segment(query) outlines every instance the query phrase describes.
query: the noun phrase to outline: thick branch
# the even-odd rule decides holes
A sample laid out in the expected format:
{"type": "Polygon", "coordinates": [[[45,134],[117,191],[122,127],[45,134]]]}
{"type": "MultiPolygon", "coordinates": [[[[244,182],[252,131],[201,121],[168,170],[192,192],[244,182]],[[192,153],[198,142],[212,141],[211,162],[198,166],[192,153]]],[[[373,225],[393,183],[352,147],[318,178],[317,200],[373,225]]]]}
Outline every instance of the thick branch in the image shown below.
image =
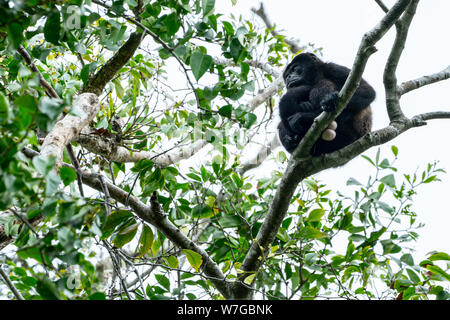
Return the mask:
{"type": "Polygon", "coordinates": [[[200,140],[181,147],[177,147],[171,151],[159,153],[151,151],[131,151],[124,147],[117,145],[117,141],[112,137],[96,135],[84,130],[83,133],[78,136],[76,140],[78,142],[85,148],[91,152],[102,156],[112,161],[121,162],[137,162],[143,159],[148,159],[154,161],[158,166],[165,167],[191,157],[207,144],[207,140],[200,140]]]}
{"type": "Polygon", "coordinates": [[[253,111],[257,107],[266,101],[278,92],[283,89],[285,85],[282,76],[280,76],[275,80],[267,87],[260,93],[249,102],[250,110],[253,111]]]}
{"type": "Polygon", "coordinates": [[[88,80],[84,86],[81,92],[92,92],[99,96],[106,85],[116,74],[132,57],[139,46],[145,34],[136,31],[136,32],[131,33],[129,38],[121,48],[92,76],[88,80]]]}
{"type": "Polygon", "coordinates": [[[45,137],[41,151],[41,155],[46,156],[56,156],[56,166],[59,167],[62,160],[63,151],[67,144],[69,144],[73,138],[77,136],[81,131],[96,115],[100,108],[99,101],[96,95],[91,93],[84,93],[74,98],[73,105],[75,110],[79,110],[82,115],[78,116],[67,114],[64,118],[57,122],[51,132],[45,137]]]}
{"type": "Polygon", "coordinates": [[[386,96],[386,107],[390,121],[394,121],[403,118],[404,116],[400,106],[400,95],[397,89],[397,83],[396,70],[402,53],[404,49],[410,25],[415,14],[419,0],[413,0],[406,10],[401,19],[396,24],[396,37],[390,53],[386,63],[383,78],[386,96]]]}
{"type": "Polygon", "coordinates": [[[9,287],[12,292],[18,301],[19,300],[24,300],[23,296],[21,294],[14,285],[2,268],[2,265],[0,265],[0,276],[8,287],[9,287]]]}

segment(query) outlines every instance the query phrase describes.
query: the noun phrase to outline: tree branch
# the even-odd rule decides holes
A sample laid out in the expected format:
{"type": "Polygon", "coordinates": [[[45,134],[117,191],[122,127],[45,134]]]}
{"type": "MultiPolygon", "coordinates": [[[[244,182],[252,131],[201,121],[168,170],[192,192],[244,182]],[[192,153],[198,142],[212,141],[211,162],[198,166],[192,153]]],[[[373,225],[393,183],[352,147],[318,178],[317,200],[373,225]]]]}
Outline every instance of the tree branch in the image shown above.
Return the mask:
{"type": "Polygon", "coordinates": [[[447,68],[439,72],[429,75],[424,76],[413,80],[411,80],[404,82],[400,85],[399,86],[398,90],[400,95],[406,94],[407,93],[411,91],[422,87],[431,84],[441,81],[445,80],[450,79],[450,66],[447,67],[447,68]]]}
{"type": "Polygon", "coordinates": [[[17,50],[18,52],[23,58],[29,67],[32,71],[37,73],[39,78],[40,83],[44,88],[49,96],[55,98],[59,98],[58,94],[56,92],[52,87],[44,78],[39,70],[36,66],[32,61],[31,57],[22,45],[21,44],[17,50]]]}
{"type": "Polygon", "coordinates": [[[90,92],[95,94],[100,95],[106,85],[116,74],[132,57],[139,46],[142,40],[145,36],[145,32],[143,33],[136,31],[131,33],[128,40],[124,44],[97,72],[88,79],[81,92],[90,92]]]}
{"type": "Polygon", "coordinates": [[[23,296],[21,294],[14,285],[5,272],[2,267],[2,265],[0,265],[0,275],[3,280],[5,283],[10,289],[18,301],[19,300],[24,300],[23,296]]]}
{"type": "Polygon", "coordinates": [[[396,70],[402,53],[404,49],[410,25],[415,14],[419,0],[413,0],[404,13],[401,19],[396,22],[396,36],[384,70],[383,80],[385,88],[386,106],[389,118],[391,122],[403,118],[404,116],[400,106],[400,95],[398,91],[397,84],[396,70]]]}
{"type": "Polygon", "coordinates": [[[73,104],[74,108],[81,111],[82,115],[76,116],[68,114],[62,119],[56,123],[52,130],[45,138],[41,150],[41,155],[46,156],[56,156],[56,166],[59,167],[62,161],[63,151],[67,144],[71,142],[73,138],[77,136],[81,131],[96,115],[100,108],[99,100],[95,94],[91,93],[83,93],[74,99],[73,104]]]}
{"type": "Polygon", "coordinates": [[[277,133],[275,133],[270,140],[269,144],[261,146],[254,157],[242,164],[241,164],[237,170],[237,172],[241,174],[242,175],[246,173],[248,171],[255,168],[259,167],[275,148],[279,146],[280,144],[277,133]]]}

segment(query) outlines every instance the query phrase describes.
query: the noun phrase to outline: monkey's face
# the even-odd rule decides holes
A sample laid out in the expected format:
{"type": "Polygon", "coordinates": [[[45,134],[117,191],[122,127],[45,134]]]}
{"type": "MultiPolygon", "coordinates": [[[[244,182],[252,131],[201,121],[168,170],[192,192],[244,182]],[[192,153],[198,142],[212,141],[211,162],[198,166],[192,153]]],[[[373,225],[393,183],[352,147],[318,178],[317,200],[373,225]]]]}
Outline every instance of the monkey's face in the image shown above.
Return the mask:
{"type": "Polygon", "coordinates": [[[321,61],[314,54],[310,53],[303,53],[296,56],[287,67],[283,74],[283,76],[287,89],[304,85],[314,85],[316,80],[315,75],[317,75],[319,67],[318,64],[321,61]]]}
{"type": "Polygon", "coordinates": [[[291,88],[309,84],[306,80],[307,80],[307,78],[305,72],[305,66],[299,63],[295,63],[290,65],[288,69],[284,72],[284,79],[287,89],[291,88]]]}

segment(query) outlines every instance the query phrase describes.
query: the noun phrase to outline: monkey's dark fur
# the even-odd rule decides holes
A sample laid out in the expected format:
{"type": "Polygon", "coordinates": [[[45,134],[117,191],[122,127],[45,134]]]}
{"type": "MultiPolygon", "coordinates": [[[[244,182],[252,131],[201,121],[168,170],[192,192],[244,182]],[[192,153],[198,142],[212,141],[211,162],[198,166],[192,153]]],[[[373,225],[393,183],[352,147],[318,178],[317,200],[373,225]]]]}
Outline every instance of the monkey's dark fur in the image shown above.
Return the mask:
{"type": "MultiPolygon", "coordinates": [[[[287,90],[280,100],[279,107],[281,121],[278,127],[280,141],[288,152],[293,152],[312,124],[314,119],[323,111],[333,112],[337,106],[338,94],[349,75],[350,69],[334,63],[325,63],[312,53],[303,53],[296,56],[287,67],[283,74],[287,90]]],[[[372,116],[370,104],[375,98],[375,90],[362,78],[360,84],[350,101],[340,115],[336,118],[337,126],[335,139],[327,142],[320,137],[311,150],[313,156],[329,153],[347,146],[367,133],[371,131],[372,123],[372,116]]]]}

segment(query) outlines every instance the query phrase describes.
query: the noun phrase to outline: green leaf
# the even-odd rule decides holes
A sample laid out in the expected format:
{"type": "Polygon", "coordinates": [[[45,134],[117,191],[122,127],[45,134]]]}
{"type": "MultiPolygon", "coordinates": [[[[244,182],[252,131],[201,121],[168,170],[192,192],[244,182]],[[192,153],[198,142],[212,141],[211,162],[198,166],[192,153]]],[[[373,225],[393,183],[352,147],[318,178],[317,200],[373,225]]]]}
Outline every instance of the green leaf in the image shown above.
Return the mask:
{"type": "Polygon", "coordinates": [[[6,123],[9,119],[10,118],[9,103],[8,99],[0,92],[0,123],[6,123]]]}
{"type": "Polygon", "coordinates": [[[203,259],[201,255],[191,250],[187,249],[182,249],[182,250],[185,254],[190,265],[198,272],[203,262],[203,259]]]}
{"type": "Polygon", "coordinates": [[[45,40],[54,44],[57,45],[59,44],[60,32],[61,27],[60,22],[60,13],[59,11],[55,9],[48,15],[46,22],[44,26],[44,34],[45,40]]]}
{"type": "Polygon", "coordinates": [[[177,32],[181,25],[181,23],[177,13],[174,12],[174,13],[167,15],[165,19],[164,18],[164,23],[166,27],[168,34],[166,35],[171,36],[172,36],[177,32]]]}
{"type": "Polygon", "coordinates": [[[75,170],[73,168],[67,167],[61,167],[60,170],[60,176],[65,186],[68,186],[69,184],[77,179],[77,175],[75,170]]]}
{"type": "Polygon", "coordinates": [[[210,67],[213,62],[213,58],[210,55],[201,53],[200,51],[196,51],[191,55],[190,60],[190,64],[193,74],[197,81],[201,78],[210,67]]]}
{"type": "Polygon", "coordinates": [[[54,171],[50,171],[45,178],[46,182],[46,188],[45,192],[46,196],[50,196],[56,193],[59,189],[59,185],[61,181],[61,180],[58,174],[54,171]]]}
{"type": "Polygon", "coordinates": [[[179,267],[179,263],[178,259],[174,256],[167,256],[169,257],[165,257],[164,259],[169,267],[172,268],[177,268],[179,267]]]}
{"type": "Polygon", "coordinates": [[[238,61],[242,60],[244,49],[238,38],[233,38],[230,43],[230,53],[233,58],[234,62],[238,62],[238,61]]]}
{"type": "Polygon", "coordinates": [[[256,276],[256,273],[255,273],[253,274],[252,274],[248,276],[244,279],[244,283],[248,284],[246,285],[251,285],[253,281],[256,276]]]}
{"type": "Polygon", "coordinates": [[[219,114],[228,118],[231,118],[232,114],[232,105],[229,104],[224,106],[219,109],[219,114]]]}
{"type": "Polygon", "coordinates": [[[114,211],[107,219],[105,223],[102,228],[102,231],[112,231],[120,224],[124,222],[133,216],[131,212],[127,210],[117,210],[119,211],[114,211]]]}
{"type": "Polygon", "coordinates": [[[311,211],[309,215],[307,220],[312,222],[316,221],[320,221],[322,217],[325,213],[325,210],[320,208],[319,209],[315,209],[311,211]]]}
{"type": "Polygon", "coordinates": [[[393,174],[390,174],[380,179],[380,181],[389,186],[390,187],[395,188],[395,178],[393,174]]]}
{"type": "Polygon", "coordinates": [[[397,253],[401,252],[401,247],[395,244],[391,239],[386,239],[388,240],[382,240],[380,241],[382,245],[383,249],[383,254],[390,254],[397,253]]]}
{"type": "Polygon", "coordinates": [[[61,296],[55,283],[54,284],[51,280],[44,276],[39,276],[36,287],[36,291],[40,294],[43,299],[48,300],[61,300],[61,296]]]}
{"type": "Polygon", "coordinates": [[[75,242],[75,238],[73,233],[71,229],[67,226],[63,226],[62,228],[61,226],[57,233],[58,239],[61,245],[63,246],[66,251],[70,251],[72,249],[75,242]]]}
{"type": "Polygon", "coordinates": [[[56,119],[63,110],[64,106],[61,100],[56,98],[52,98],[44,96],[39,101],[39,108],[42,113],[46,114],[49,118],[53,120],[56,119]]]}
{"type": "Polygon", "coordinates": [[[429,183],[435,180],[437,177],[436,175],[429,177],[422,182],[424,183],[429,183]]]}
{"type": "Polygon", "coordinates": [[[139,249],[140,255],[141,257],[145,255],[151,248],[154,240],[154,235],[152,230],[149,226],[145,225],[144,225],[142,233],[139,242],[139,249]]]}
{"type": "Polygon", "coordinates": [[[49,157],[38,155],[40,156],[33,157],[32,162],[35,168],[38,172],[44,176],[45,176],[51,171],[54,166],[56,161],[54,157],[49,157]]]}
{"type": "Polygon", "coordinates": [[[438,253],[434,253],[428,258],[433,261],[444,260],[450,260],[450,255],[446,253],[442,252],[436,252],[438,253]]]}
{"type": "Polygon", "coordinates": [[[346,183],[347,186],[352,185],[361,185],[361,183],[355,179],[351,177],[351,178],[348,179],[346,183]]]}
{"type": "Polygon", "coordinates": [[[393,145],[392,147],[391,145],[391,149],[394,155],[397,157],[398,153],[398,148],[397,147],[393,145]]]}
{"type": "Polygon", "coordinates": [[[23,34],[23,26],[20,24],[16,22],[11,22],[13,23],[8,23],[6,26],[8,34],[9,41],[14,49],[17,49],[24,39],[23,34]]]}
{"type": "Polygon", "coordinates": [[[420,283],[421,282],[420,278],[417,274],[417,273],[410,269],[406,269],[407,272],[410,280],[416,284],[420,283]]]}
{"type": "Polygon", "coordinates": [[[156,274],[155,277],[158,282],[168,291],[170,291],[170,283],[169,279],[165,276],[160,274],[156,274]]]}
{"type": "Polygon", "coordinates": [[[138,225],[133,219],[126,224],[122,227],[121,231],[114,237],[113,241],[112,241],[115,247],[120,248],[131,241],[137,233],[138,225]]]}
{"type": "Polygon", "coordinates": [[[309,226],[304,226],[300,231],[300,237],[304,239],[319,239],[327,237],[327,235],[319,230],[313,227],[309,226]]]}
{"type": "Polygon", "coordinates": [[[414,265],[414,261],[412,255],[410,254],[404,254],[400,259],[401,261],[410,266],[413,266],[414,265]]]}
{"type": "Polygon", "coordinates": [[[204,17],[213,12],[215,4],[215,0],[202,0],[202,7],[203,17],[204,17]]]}
{"type": "Polygon", "coordinates": [[[88,299],[91,300],[106,300],[106,296],[105,293],[101,292],[97,292],[95,293],[91,295],[90,295],[88,299]]]}
{"type": "Polygon", "coordinates": [[[427,265],[426,268],[427,269],[435,274],[436,274],[440,276],[445,279],[445,280],[450,281],[450,275],[443,270],[439,267],[435,265],[427,265]]]}

